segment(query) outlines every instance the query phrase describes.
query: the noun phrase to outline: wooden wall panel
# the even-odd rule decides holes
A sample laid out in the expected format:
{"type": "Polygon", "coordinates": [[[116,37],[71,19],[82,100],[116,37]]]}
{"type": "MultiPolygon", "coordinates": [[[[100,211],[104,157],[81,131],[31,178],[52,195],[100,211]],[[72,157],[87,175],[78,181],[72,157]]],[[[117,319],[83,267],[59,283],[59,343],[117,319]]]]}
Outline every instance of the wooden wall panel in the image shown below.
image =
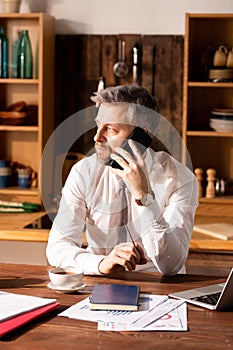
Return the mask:
{"type": "MultiPolygon", "coordinates": [[[[57,125],[72,114],[85,108],[93,105],[90,97],[97,89],[100,76],[104,76],[106,86],[124,85],[132,83],[132,67],[133,53],[132,49],[136,44],[139,49],[139,83],[144,87],[157,99],[160,109],[160,113],[173,123],[179,133],[181,133],[182,115],[183,54],[183,36],[161,35],[119,34],[121,35],[56,35],[56,60],[55,64],[56,76],[56,92],[55,99],[56,123],[57,125]],[[126,41],[126,62],[129,67],[129,72],[127,76],[123,78],[116,77],[113,71],[113,66],[118,60],[118,42],[120,38],[126,41]]],[[[73,149],[85,153],[93,146],[93,139],[94,130],[77,142],[73,149]]]]}
{"type": "Polygon", "coordinates": [[[143,36],[143,60],[142,83],[143,86],[148,88],[152,95],[156,97],[159,105],[160,113],[168,119],[181,134],[182,125],[181,121],[182,115],[183,65],[183,36],[168,36],[170,35],[158,36],[153,36],[143,36]]]}
{"type": "Polygon", "coordinates": [[[103,76],[107,82],[108,86],[114,86],[116,83],[115,76],[113,70],[113,66],[115,62],[116,58],[116,53],[117,47],[116,49],[117,41],[116,36],[112,35],[104,35],[100,37],[101,46],[102,48],[100,56],[100,60],[101,64],[100,66],[99,77],[103,76]]]}

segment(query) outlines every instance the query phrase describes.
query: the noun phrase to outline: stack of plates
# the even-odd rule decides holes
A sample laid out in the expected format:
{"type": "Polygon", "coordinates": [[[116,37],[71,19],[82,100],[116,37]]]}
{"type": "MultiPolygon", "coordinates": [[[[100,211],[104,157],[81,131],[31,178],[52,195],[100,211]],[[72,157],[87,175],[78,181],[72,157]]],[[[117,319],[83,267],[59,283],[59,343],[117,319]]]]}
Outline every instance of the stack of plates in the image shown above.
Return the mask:
{"type": "Polygon", "coordinates": [[[217,109],[213,109],[211,113],[212,115],[210,119],[210,127],[219,132],[233,132],[233,109],[219,109],[215,108],[217,109]]]}

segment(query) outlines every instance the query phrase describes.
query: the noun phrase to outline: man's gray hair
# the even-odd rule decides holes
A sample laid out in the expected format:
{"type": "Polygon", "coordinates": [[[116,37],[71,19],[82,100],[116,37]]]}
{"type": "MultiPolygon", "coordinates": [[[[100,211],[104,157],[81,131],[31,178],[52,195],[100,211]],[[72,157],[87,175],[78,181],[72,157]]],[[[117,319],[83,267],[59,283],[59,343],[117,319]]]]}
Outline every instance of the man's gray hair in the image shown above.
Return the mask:
{"type": "Polygon", "coordinates": [[[91,98],[92,101],[97,104],[108,103],[119,105],[124,105],[127,109],[127,113],[128,121],[131,125],[138,126],[144,129],[153,134],[154,133],[159,121],[158,105],[156,99],[152,96],[149,93],[145,88],[135,85],[124,85],[120,86],[108,87],[101,91],[95,93],[91,98]]]}

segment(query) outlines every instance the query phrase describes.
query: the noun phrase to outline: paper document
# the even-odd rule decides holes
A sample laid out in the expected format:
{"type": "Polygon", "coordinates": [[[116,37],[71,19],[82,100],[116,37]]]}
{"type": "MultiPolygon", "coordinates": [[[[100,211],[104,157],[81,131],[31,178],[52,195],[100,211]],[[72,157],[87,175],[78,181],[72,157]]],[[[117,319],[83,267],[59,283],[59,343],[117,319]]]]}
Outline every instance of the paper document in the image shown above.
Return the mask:
{"type": "Polygon", "coordinates": [[[89,309],[89,298],[86,298],[80,302],[72,306],[57,316],[65,316],[70,318],[77,319],[86,320],[95,322],[104,321],[113,321],[118,322],[131,323],[146,315],[148,311],[155,307],[163,302],[169,298],[165,295],[158,295],[140,294],[139,302],[140,306],[138,311],[94,311],[89,309]]]}
{"type": "Polygon", "coordinates": [[[80,302],[72,306],[58,315],[75,319],[98,322],[98,330],[114,330],[118,331],[129,330],[135,331],[158,330],[156,329],[165,330],[187,330],[187,308],[184,300],[179,300],[169,299],[167,295],[160,295],[140,294],[139,303],[139,311],[94,311],[89,309],[89,298],[86,298],[80,302]]]}
{"type": "Polygon", "coordinates": [[[151,323],[147,326],[142,328],[136,322],[133,324],[125,324],[114,322],[98,322],[98,330],[107,331],[187,331],[188,327],[187,322],[187,303],[183,303],[177,307],[170,312],[158,319],[151,323]]]}
{"type": "Polygon", "coordinates": [[[11,318],[15,316],[43,306],[48,305],[55,302],[57,300],[55,299],[51,299],[31,296],[14,294],[0,291],[0,321],[2,321],[11,318]]]}

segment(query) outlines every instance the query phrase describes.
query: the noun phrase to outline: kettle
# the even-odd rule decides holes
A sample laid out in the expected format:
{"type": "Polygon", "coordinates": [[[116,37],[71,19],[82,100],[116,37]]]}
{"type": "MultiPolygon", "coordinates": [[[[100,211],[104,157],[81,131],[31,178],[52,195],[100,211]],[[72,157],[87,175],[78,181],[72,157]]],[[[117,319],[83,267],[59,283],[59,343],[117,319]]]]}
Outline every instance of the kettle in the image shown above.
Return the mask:
{"type": "Polygon", "coordinates": [[[224,45],[220,45],[218,49],[215,52],[213,62],[213,66],[219,66],[221,67],[226,66],[227,56],[228,51],[226,47],[224,45]]]}

